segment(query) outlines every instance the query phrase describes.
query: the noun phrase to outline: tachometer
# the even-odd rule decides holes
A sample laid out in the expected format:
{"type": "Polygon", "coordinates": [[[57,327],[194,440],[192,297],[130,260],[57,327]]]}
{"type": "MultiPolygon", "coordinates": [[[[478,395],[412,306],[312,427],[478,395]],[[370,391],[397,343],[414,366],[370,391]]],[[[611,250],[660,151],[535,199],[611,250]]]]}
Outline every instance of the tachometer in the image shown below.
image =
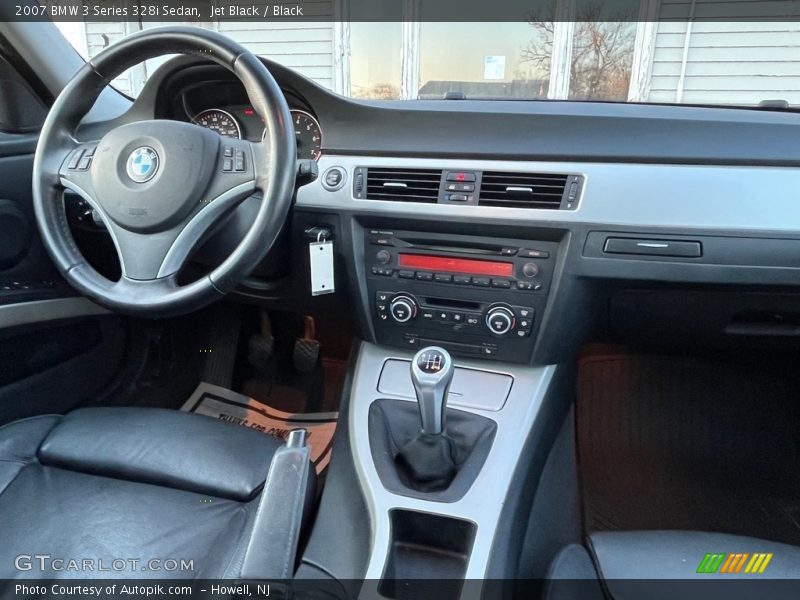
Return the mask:
{"type": "MultiPolygon", "coordinates": [[[[296,135],[297,155],[298,159],[311,159],[318,160],[321,154],[322,134],[321,128],[318,122],[313,116],[306,112],[298,109],[292,109],[291,113],[296,135]]],[[[267,135],[265,129],[262,139],[267,135]]]]}
{"type": "Polygon", "coordinates": [[[240,126],[236,119],[228,112],[220,109],[208,109],[195,116],[192,120],[193,123],[212,130],[225,137],[236,138],[241,139],[242,135],[240,126]]]}

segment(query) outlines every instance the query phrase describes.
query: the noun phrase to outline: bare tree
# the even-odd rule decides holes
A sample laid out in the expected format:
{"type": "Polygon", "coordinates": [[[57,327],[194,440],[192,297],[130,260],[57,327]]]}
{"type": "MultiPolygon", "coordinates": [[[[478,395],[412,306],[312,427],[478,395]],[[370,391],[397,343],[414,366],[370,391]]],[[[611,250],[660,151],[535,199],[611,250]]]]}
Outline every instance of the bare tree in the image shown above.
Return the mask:
{"type": "MultiPolygon", "coordinates": [[[[632,13],[616,14],[610,18],[604,17],[602,4],[591,3],[580,6],[574,31],[570,70],[569,98],[578,99],[625,100],[627,96],[630,79],[635,29],[632,13]]],[[[552,10],[539,15],[532,14],[528,21],[536,33],[536,37],[522,50],[521,61],[533,64],[549,75],[553,48],[554,19],[552,10]]]]}
{"type": "Polygon", "coordinates": [[[366,87],[357,87],[351,91],[354,97],[368,99],[395,99],[399,98],[400,92],[396,86],[388,83],[379,83],[366,87]]]}

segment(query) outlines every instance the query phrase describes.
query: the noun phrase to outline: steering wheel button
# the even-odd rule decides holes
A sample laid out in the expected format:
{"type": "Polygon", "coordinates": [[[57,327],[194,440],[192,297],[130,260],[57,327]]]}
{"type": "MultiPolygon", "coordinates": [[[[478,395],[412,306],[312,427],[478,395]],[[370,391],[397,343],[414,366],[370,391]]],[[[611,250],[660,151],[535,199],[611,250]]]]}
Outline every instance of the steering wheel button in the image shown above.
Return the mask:
{"type": "Polygon", "coordinates": [[[233,171],[233,159],[229,158],[224,158],[223,161],[223,172],[229,172],[233,171]]]}
{"type": "Polygon", "coordinates": [[[75,151],[67,167],[71,170],[76,170],[84,154],[84,150],[80,149],[75,151]]]}
{"type": "Polygon", "coordinates": [[[84,156],[87,157],[92,157],[96,154],[97,146],[92,146],[86,150],[84,156]]]}
{"type": "Polygon", "coordinates": [[[92,159],[91,157],[85,157],[80,160],[80,161],[77,168],[80,170],[84,171],[89,169],[91,165],[92,159]]]}
{"type": "Polygon", "coordinates": [[[223,152],[223,156],[226,157],[233,157],[234,153],[234,150],[232,146],[225,146],[223,152]]]}

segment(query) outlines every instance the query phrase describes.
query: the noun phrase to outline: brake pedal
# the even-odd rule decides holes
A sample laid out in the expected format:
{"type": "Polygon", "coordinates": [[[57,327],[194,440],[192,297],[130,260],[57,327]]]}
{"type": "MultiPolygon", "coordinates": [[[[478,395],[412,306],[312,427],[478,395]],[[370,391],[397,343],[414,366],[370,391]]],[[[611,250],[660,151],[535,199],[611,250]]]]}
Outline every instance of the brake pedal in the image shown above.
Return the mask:
{"type": "Polygon", "coordinates": [[[303,338],[296,340],[293,352],[293,361],[296,371],[303,373],[309,373],[314,370],[319,360],[320,348],[320,344],[315,338],[315,323],[313,317],[307,316],[304,319],[304,327],[305,329],[303,338]]]}
{"type": "Polygon", "coordinates": [[[251,335],[248,341],[248,363],[258,371],[262,373],[266,372],[269,367],[270,360],[273,354],[274,346],[274,338],[271,331],[271,324],[267,311],[263,310],[260,313],[260,332],[251,335]]]}

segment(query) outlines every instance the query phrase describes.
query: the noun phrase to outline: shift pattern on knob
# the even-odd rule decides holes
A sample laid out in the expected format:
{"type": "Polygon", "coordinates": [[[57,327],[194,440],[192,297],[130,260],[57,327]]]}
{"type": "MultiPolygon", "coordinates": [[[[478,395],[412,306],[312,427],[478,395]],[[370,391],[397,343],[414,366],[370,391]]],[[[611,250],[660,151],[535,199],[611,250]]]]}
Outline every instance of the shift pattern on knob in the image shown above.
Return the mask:
{"type": "Polygon", "coordinates": [[[447,351],[439,347],[433,346],[424,348],[415,355],[411,363],[411,377],[415,390],[419,406],[421,421],[421,432],[428,434],[443,434],[445,423],[445,413],[447,397],[454,372],[454,367],[452,359],[447,351]]]}

